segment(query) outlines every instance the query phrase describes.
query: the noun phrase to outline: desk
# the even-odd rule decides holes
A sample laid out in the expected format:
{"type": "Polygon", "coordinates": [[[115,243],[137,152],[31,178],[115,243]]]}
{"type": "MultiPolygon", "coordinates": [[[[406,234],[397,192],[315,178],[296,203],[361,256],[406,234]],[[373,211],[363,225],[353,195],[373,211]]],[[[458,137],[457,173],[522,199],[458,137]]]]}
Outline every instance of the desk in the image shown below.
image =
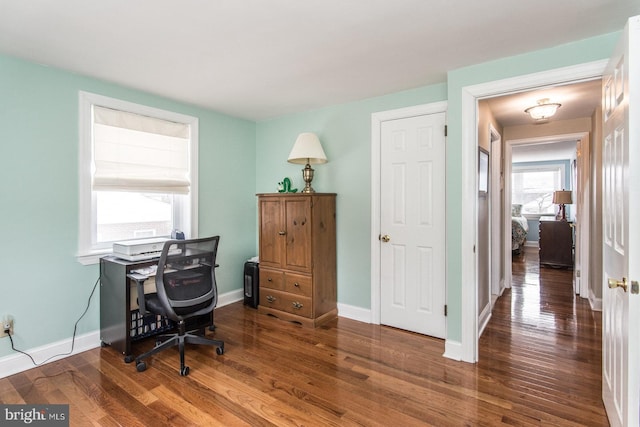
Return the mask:
{"type": "MultiPolygon", "coordinates": [[[[132,343],[136,341],[170,331],[175,328],[175,323],[167,318],[151,314],[146,316],[140,315],[137,306],[137,292],[135,283],[127,277],[132,271],[157,265],[158,259],[154,259],[142,261],[128,261],[112,256],[107,256],[100,259],[100,330],[102,346],[110,346],[123,354],[125,363],[130,363],[135,358],[132,352],[132,343]]],[[[188,330],[203,329],[207,327],[213,328],[213,313],[190,319],[186,323],[188,330]]],[[[145,284],[145,290],[152,287],[151,292],[155,287],[155,280],[153,283],[145,284]]]]}

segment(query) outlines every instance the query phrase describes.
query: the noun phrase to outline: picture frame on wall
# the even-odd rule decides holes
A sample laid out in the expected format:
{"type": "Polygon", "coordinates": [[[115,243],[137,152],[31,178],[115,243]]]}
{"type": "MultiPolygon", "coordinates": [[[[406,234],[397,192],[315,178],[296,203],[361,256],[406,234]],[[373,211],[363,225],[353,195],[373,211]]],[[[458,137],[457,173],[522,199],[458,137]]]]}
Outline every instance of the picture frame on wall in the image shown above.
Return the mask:
{"type": "Polygon", "coordinates": [[[479,147],[478,164],[478,191],[480,195],[487,195],[489,186],[489,152],[479,147]]]}

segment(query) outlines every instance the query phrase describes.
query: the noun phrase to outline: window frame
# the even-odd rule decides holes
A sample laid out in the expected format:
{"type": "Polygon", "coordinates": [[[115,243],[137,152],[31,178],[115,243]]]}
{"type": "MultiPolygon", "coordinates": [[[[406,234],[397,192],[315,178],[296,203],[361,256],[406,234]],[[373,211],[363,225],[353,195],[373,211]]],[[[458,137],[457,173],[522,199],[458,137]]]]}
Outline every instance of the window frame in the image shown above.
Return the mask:
{"type": "Polygon", "coordinates": [[[92,137],[93,121],[92,106],[96,105],[114,109],[181,123],[189,125],[190,130],[189,153],[189,168],[190,190],[188,195],[183,198],[177,197],[174,206],[173,216],[174,220],[173,226],[184,232],[186,237],[194,237],[198,235],[198,145],[199,141],[198,132],[198,118],[105,96],[79,90],[79,218],[78,251],[76,257],[81,264],[88,265],[98,263],[100,257],[112,252],[112,248],[106,248],[94,244],[97,236],[96,209],[96,199],[92,186],[93,141],[92,137]]]}
{"type": "MultiPolygon", "coordinates": [[[[557,162],[542,164],[530,164],[524,163],[512,165],[511,178],[513,183],[513,174],[517,173],[536,172],[560,172],[560,180],[561,188],[566,188],[566,165],[563,160],[562,162],[557,162]]],[[[554,213],[523,213],[521,215],[528,219],[538,220],[544,216],[554,216],[554,213]]],[[[513,203],[513,196],[514,186],[512,186],[512,191],[511,198],[513,203]]]]}

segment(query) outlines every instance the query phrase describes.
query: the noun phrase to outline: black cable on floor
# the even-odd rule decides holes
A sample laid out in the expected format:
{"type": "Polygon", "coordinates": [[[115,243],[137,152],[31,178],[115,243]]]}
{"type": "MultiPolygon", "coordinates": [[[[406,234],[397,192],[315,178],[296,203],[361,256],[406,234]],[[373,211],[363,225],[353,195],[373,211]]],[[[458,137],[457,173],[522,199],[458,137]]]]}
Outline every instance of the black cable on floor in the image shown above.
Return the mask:
{"type": "Polygon", "coordinates": [[[39,363],[36,362],[32,356],[28,353],[19,349],[15,348],[11,333],[6,334],[9,336],[11,343],[11,349],[16,352],[23,354],[29,357],[35,367],[43,365],[52,359],[60,356],[64,356],[71,355],[73,352],[78,324],[86,314],[88,312],[93,294],[94,294],[98,284],[100,281],[100,277],[98,277],[89,296],[86,307],[84,311],[75,323],[72,337],[71,350],[67,353],[62,353],[54,355],[39,363]]]}

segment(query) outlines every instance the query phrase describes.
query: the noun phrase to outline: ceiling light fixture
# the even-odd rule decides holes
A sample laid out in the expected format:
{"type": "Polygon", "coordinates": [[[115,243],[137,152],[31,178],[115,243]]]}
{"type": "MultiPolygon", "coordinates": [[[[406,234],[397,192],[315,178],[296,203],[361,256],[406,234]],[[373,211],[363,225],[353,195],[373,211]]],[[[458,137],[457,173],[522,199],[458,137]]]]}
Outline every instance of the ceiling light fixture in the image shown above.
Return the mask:
{"type": "Polygon", "coordinates": [[[529,114],[533,120],[545,120],[553,116],[561,105],[562,104],[556,103],[550,103],[548,98],[544,98],[537,101],[538,105],[533,106],[528,108],[523,111],[529,114]]]}

